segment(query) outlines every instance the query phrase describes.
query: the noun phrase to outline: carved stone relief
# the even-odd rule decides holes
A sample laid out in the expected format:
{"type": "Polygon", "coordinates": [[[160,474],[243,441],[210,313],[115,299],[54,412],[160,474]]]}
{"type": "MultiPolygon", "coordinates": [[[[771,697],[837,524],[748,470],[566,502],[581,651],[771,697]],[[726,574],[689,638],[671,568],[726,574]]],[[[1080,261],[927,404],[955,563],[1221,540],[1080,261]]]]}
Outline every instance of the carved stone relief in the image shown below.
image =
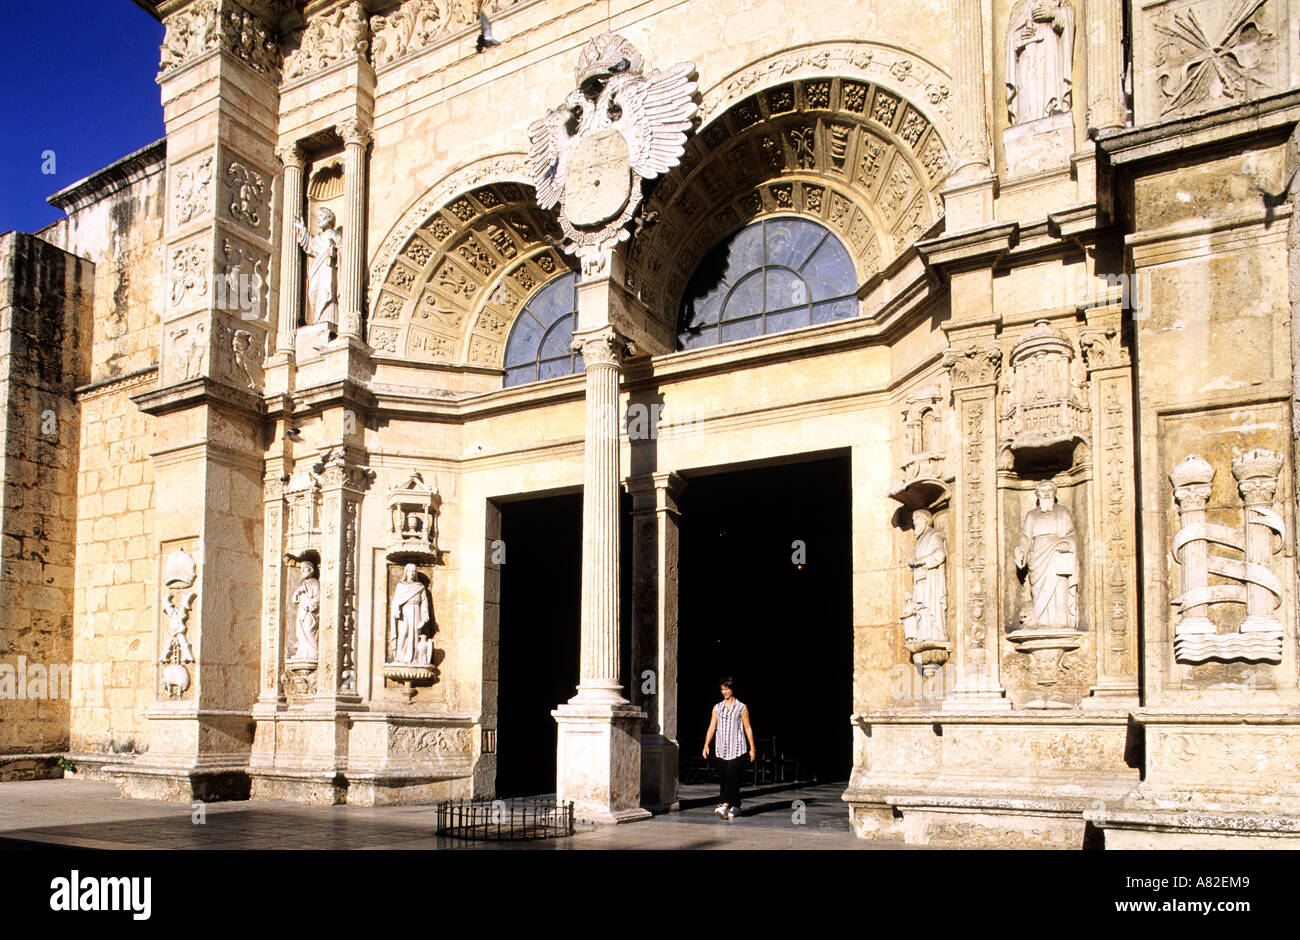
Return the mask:
{"type": "Polygon", "coordinates": [[[479,8],[487,16],[494,16],[515,6],[521,0],[488,0],[480,5],[440,0],[405,0],[401,5],[382,15],[370,17],[370,28],[373,35],[373,61],[377,68],[391,63],[407,55],[432,45],[444,38],[470,27],[477,28],[479,8]]]}
{"type": "Polygon", "coordinates": [[[203,54],[219,48],[233,55],[252,69],[277,80],[281,61],[279,46],[274,33],[260,18],[245,10],[232,0],[200,0],[164,18],[165,30],[164,40],[160,49],[159,78],[203,54]]]}
{"type": "Polygon", "coordinates": [[[197,578],[197,566],[191,554],[183,547],[178,547],[164,559],[162,576],[164,585],[161,607],[166,626],[166,632],[162,639],[161,672],[161,692],[170,698],[179,698],[187,692],[192,684],[188,666],[197,660],[187,634],[189,616],[198,592],[191,590],[197,578]]]}
{"type": "Polygon", "coordinates": [[[1021,0],[1011,10],[1007,30],[1005,64],[1005,75],[1008,119],[1011,124],[1024,124],[1059,113],[1069,113],[1072,103],[1075,21],[1075,11],[1068,0],[1021,0]]]}
{"type": "Polygon", "coordinates": [[[1084,378],[1080,375],[1072,344],[1047,320],[1040,320],[1015,343],[1010,358],[1010,374],[1003,389],[1004,403],[1001,416],[1000,469],[1008,470],[1020,459],[1044,466],[1069,465],[1077,443],[1088,443],[1090,418],[1084,378]]]}
{"type": "Polygon", "coordinates": [[[182,226],[212,212],[212,185],[215,156],[211,153],[207,153],[181,164],[173,171],[171,191],[172,218],[174,226],[182,226]]]}
{"type": "Polygon", "coordinates": [[[297,42],[284,56],[284,79],[289,80],[315,73],[351,56],[366,56],[369,44],[369,32],[365,10],[360,0],[352,1],[327,13],[315,16],[290,39],[297,42]]]}
{"type": "Polygon", "coordinates": [[[1282,604],[1282,581],[1271,569],[1275,535],[1280,542],[1285,538],[1285,523],[1273,504],[1283,460],[1281,455],[1260,448],[1238,455],[1232,462],[1232,471],[1243,506],[1244,531],[1209,522],[1206,517],[1216,470],[1207,462],[1195,455],[1185,458],[1170,475],[1182,527],[1173,536],[1171,551],[1181,570],[1181,591],[1172,601],[1179,615],[1175,628],[1174,651],[1177,662],[1190,665],[1215,660],[1280,664],[1285,630],[1274,611],[1282,604]],[[1236,629],[1224,633],[1210,614],[1224,604],[1245,604],[1245,617],[1236,629]],[[1212,544],[1243,554],[1243,560],[1208,551],[1212,544]],[[1209,583],[1210,575],[1237,583],[1209,583]]]}

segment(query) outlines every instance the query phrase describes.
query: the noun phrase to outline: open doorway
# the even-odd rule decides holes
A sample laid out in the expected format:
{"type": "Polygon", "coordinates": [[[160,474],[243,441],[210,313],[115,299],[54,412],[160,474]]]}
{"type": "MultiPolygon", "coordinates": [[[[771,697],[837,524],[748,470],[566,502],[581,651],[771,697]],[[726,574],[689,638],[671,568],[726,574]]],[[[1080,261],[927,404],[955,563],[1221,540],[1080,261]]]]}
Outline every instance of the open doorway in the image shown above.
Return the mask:
{"type": "Polygon", "coordinates": [[[573,696],[579,675],[580,637],[580,574],[582,499],[581,493],[501,503],[501,537],[505,547],[505,562],[501,568],[498,674],[497,797],[502,799],[555,793],[557,726],[550,710],[573,696]]]}
{"type": "Polygon", "coordinates": [[[712,708],[719,699],[718,679],[729,674],[735,679],[737,696],[748,705],[760,755],[784,762],[783,775],[824,782],[847,780],[851,767],[851,727],[853,664],[851,502],[850,458],[846,455],[784,465],[689,476],[681,504],[678,693],[683,783],[701,783],[710,770],[698,759],[712,708]]]}

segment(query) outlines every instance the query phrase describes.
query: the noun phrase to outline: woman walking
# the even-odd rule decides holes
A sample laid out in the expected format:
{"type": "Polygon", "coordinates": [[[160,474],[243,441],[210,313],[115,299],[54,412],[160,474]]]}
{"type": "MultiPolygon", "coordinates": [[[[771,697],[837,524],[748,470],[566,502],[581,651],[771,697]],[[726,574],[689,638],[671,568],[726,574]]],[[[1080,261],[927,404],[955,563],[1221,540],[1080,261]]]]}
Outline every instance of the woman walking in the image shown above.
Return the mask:
{"type": "Polygon", "coordinates": [[[733,680],[728,676],[720,681],[722,701],[714,707],[703,750],[703,757],[707,760],[710,755],[710,746],[716,734],[721,800],[714,813],[724,820],[735,818],[740,812],[740,784],[746,755],[745,742],[748,741],[748,760],[752,763],[756,757],[753,734],[746,705],[735,698],[733,680]]]}

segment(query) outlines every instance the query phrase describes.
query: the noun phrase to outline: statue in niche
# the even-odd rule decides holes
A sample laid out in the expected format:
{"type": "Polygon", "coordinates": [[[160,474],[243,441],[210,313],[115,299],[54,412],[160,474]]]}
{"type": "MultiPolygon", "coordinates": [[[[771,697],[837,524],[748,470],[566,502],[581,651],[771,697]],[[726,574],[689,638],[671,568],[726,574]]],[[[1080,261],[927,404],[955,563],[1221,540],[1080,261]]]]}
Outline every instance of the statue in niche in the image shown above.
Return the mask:
{"type": "Polygon", "coordinates": [[[1066,0],[1022,0],[1013,9],[1008,25],[1005,70],[1008,116],[1011,124],[1023,124],[1058,113],[1069,112],[1072,102],[1072,79],[1075,12],[1066,0]]]}
{"type": "Polygon", "coordinates": [[[320,587],[314,564],[309,561],[303,561],[303,573],[298,587],[291,598],[297,606],[296,641],[293,659],[300,661],[316,661],[318,657],[318,643],[320,595],[320,587]]]}
{"type": "Polygon", "coordinates": [[[907,562],[913,576],[913,591],[903,613],[905,640],[909,643],[943,643],[948,641],[946,626],[947,594],[945,564],[947,556],[945,536],[932,527],[933,516],[929,511],[921,509],[912,513],[912,522],[916,539],[907,562]]]}
{"type": "Polygon", "coordinates": [[[341,234],[335,223],[335,214],[325,206],[317,210],[318,234],[312,236],[301,219],[295,220],[295,230],[300,247],[310,260],[308,275],[308,292],[315,323],[328,323],[331,338],[338,333],[337,272],[341,234]]]}
{"type": "Polygon", "coordinates": [[[392,603],[392,623],[394,638],[389,663],[431,666],[433,657],[432,638],[423,632],[426,626],[432,623],[432,605],[429,590],[419,577],[415,563],[407,563],[404,568],[402,578],[397,584],[392,603]]]}
{"type": "Polygon", "coordinates": [[[1018,570],[1028,569],[1028,580],[1032,602],[1032,613],[1021,612],[1019,626],[1023,629],[1077,629],[1079,620],[1078,599],[1079,574],[1078,541],[1071,513],[1056,502],[1057,488],[1051,481],[1042,481],[1035,487],[1036,507],[1026,513],[1019,542],[1014,550],[1014,562],[1018,570]]]}

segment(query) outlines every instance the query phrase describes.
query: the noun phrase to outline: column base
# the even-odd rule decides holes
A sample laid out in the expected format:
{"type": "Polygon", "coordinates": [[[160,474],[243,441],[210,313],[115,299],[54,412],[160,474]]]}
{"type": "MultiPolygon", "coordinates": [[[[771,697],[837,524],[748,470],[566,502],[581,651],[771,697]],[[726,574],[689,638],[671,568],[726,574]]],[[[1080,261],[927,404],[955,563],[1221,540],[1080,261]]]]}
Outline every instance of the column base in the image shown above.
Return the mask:
{"type": "Polygon", "coordinates": [[[558,706],[552,713],[558,724],[557,765],[557,801],[573,801],[575,819],[600,824],[614,824],[650,818],[651,812],[641,807],[641,753],[640,724],[646,716],[641,709],[626,703],[600,704],[580,701],[581,692],[573,701],[558,706]]]}
{"type": "Polygon", "coordinates": [[[641,805],[653,813],[673,812],[678,808],[679,746],[677,742],[653,732],[641,734],[641,805]]]}

